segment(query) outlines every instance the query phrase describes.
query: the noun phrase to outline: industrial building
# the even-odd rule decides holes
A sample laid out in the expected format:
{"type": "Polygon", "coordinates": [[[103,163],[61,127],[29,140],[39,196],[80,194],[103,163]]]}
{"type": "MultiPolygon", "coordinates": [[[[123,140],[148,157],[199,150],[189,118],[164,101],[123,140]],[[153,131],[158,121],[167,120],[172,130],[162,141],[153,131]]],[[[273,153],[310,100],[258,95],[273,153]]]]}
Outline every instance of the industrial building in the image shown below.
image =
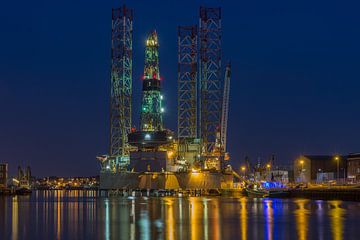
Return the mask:
{"type": "Polygon", "coordinates": [[[230,79],[231,67],[229,63],[224,69],[221,65],[221,8],[200,7],[199,16],[199,25],[183,26],[178,26],[178,128],[176,132],[163,125],[163,108],[162,81],[160,74],[160,63],[158,33],[154,30],[150,31],[144,45],[145,51],[144,71],[142,79],[142,97],[139,128],[135,128],[132,119],[132,68],[133,10],[125,6],[112,10],[112,45],[110,115],[110,139],[109,154],[96,157],[101,162],[100,189],[143,188],[183,188],[210,188],[231,187],[233,172],[228,164],[229,156],[226,148],[227,124],[229,107],[230,79]]]}
{"type": "Polygon", "coordinates": [[[352,153],[347,156],[347,173],[349,181],[356,183],[354,182],[360,182],[360,153],[352,153]]]}
{"type": "Polygon", "coordinates": [[[311,182],[316,183],[327,182],[333,180],[342,181],[344,182],[347,176],[347,157],[338,155],[303,155],[294,160],[294,174],[295,182],[300,182],[307,183],[311,182]]]}
{"type": "Polygon", "coordinates": [[[5,189],[7,186],[8,170],[8,164],[6,163],[0,163],[0,189],[5,189]]]}

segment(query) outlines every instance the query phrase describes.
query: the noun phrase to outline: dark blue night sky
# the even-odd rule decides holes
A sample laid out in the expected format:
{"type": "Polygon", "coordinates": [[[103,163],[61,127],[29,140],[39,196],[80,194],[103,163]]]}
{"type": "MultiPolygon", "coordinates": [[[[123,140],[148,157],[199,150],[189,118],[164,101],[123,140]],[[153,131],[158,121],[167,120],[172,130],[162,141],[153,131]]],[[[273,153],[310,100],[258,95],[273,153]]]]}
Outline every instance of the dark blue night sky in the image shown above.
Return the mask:
{"type": "MultiPolygon", "coordinates": [[[[135,10],[133,47],[134,75],[134,122],[138,125],[139,117],[141,76],[144,62],[144,43],[147,32],[155,28],[158,32],[160,40],[160,69],[163,80],[166,112],[165,123],[169,128],[176,129],[177,46],[177,25],[198,24],[199,5],[222,6],[223,42],[223,63],[231,59],[232,65],[229,129],[229,147],[234,167],[238,166],[247,154],[253,162],[260,158],[264,161],[274,153],[278,163],[289,163],[300,154],[323,154],[346,153],[360,151],[360,46],[360,25],[359,4],[348,1],[191,1],[139,1],[124,1],[135,10]]],[[[12,175],[18,165],[31,165],[34,176],[61,175],[67,176],[96,175],[100,171],[95,155],[107,153],[108,142],[109,114],[111,8],[123,5],[122,1],[45,1],[3,1],[0,6],[0,162],[9,162],[12,175]]]]}

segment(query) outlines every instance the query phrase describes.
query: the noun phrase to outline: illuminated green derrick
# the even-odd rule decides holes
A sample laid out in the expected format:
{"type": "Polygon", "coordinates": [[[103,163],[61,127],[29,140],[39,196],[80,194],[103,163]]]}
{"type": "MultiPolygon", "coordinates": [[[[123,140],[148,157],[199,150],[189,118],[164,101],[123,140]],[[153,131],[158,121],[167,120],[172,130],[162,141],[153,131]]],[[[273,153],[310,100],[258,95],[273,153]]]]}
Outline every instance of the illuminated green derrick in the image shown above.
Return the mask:
{"type": "Polygon", "coordinates": [[[156,31],[152,31],[148,36],[146,41],[145,56],[145,60],[143,80],[143,92],[141,111],[141,120],[140,127],[142,131],[159,131],[163,130],[162,114],[163,110],[161,102],[162,101],[160,81],[159,62],[159,58],[158,47],[159,49],[158,39],[156,31]]]}

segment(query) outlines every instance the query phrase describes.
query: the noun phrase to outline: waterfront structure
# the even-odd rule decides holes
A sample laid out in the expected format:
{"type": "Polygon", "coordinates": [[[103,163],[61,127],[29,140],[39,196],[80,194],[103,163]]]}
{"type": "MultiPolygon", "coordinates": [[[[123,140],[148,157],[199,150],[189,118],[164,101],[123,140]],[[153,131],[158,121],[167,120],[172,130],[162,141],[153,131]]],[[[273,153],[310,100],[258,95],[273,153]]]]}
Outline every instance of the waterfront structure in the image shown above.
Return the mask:
{"type": "Polygon", "coordinates": [[[113,11],[112,54],[111,130],[109,155],[104,155],[96,157],[101,162],[100,183],[100,189],[141,188],[219,188],[223,186],[232,187],[232,169],[223,161],[229,159],[226,149],[226,141],[230,83],[230,64],[227,65],[224,78],[222,78],[221,59],[221,9],[201,7],[199,12],[200,26],[185,26],[178,28],[178,134],[176,138],[170,129],[165,128],[163,121],[163,115],[164,111],[159,62],[159,43],[157,31],[150,32],[145,42],[145,54],[144,71],[142,79],[142,97],[139,129],[130,126],[131,120],[131,75],[131,48],[125,42],[131,45],[132,37],[132,12],[124,6],[120,11],[113,11]],[[119,108],[125,108],[127,112],[121,112],[119,108]],[[128,50],[127,54],[123,53],[128,50]]]}
{"type": "Polygon", "coordinates": [[[6,163],[0,163],[0,189],[3,189],[7,187],[8,170],[8,164],[6,163]]]}
{"type": "Polygon", "coordinates": [[[302,155],[295,159],[294,164],[294,174],[295,182],[302,182],[306,183],[311,182],[327,182],[332,180],[343,181],[346,179],[347,160],[345,156],[335,155],[302,155]]]}
{"type": "Polygon", "coordinates": [[[89,177],[63,177],[51,176],[49,177],[35,179],[33,185],[36,189],[40,189],[44,190],[51,189],[96,189],[98,186],[99,179],[95,176],[89,177]]]}
{"type": "Polygon", "coordinates": [[[16,178],[17,182],[17,187],[22,188],[30,189],[31,185],[32,176],[31,173],[31,169],[28,165],[28,167],[26,167],[25,172],[19,165],[18,167],[18,174],[16,178]]]}
{"type": "Polygon", "coordinates": [[[281,168],[278,168],[270,170],[266,178],[267,181],[277,182],[284,183],[288,183],[289,181],[289,172],[286,170],[281,168]]]}
{"type": "Polygon", "coordinates": [[[360,182],[360,153],[352,153],[347,156],[347,171],[348,179],[353,182],[360,182]]]}

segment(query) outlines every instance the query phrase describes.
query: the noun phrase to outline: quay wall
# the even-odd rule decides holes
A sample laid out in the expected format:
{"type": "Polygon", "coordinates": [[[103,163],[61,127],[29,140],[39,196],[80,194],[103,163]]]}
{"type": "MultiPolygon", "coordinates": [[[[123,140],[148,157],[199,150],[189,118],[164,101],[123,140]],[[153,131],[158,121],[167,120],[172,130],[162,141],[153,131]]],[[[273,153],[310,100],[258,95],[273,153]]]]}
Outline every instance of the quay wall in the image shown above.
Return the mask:
{"type": "Polygon", "coordinates": [[[306,198],[310,199],[327,200],[334,200],[355,201],[360,201],[360,189],[348,188],[341,189],[341,188],[337,189],[335,188],[331,188],[327,189],[294,189],[290,190],[290,196],[288,197],[297,198],[306,198]]]}

